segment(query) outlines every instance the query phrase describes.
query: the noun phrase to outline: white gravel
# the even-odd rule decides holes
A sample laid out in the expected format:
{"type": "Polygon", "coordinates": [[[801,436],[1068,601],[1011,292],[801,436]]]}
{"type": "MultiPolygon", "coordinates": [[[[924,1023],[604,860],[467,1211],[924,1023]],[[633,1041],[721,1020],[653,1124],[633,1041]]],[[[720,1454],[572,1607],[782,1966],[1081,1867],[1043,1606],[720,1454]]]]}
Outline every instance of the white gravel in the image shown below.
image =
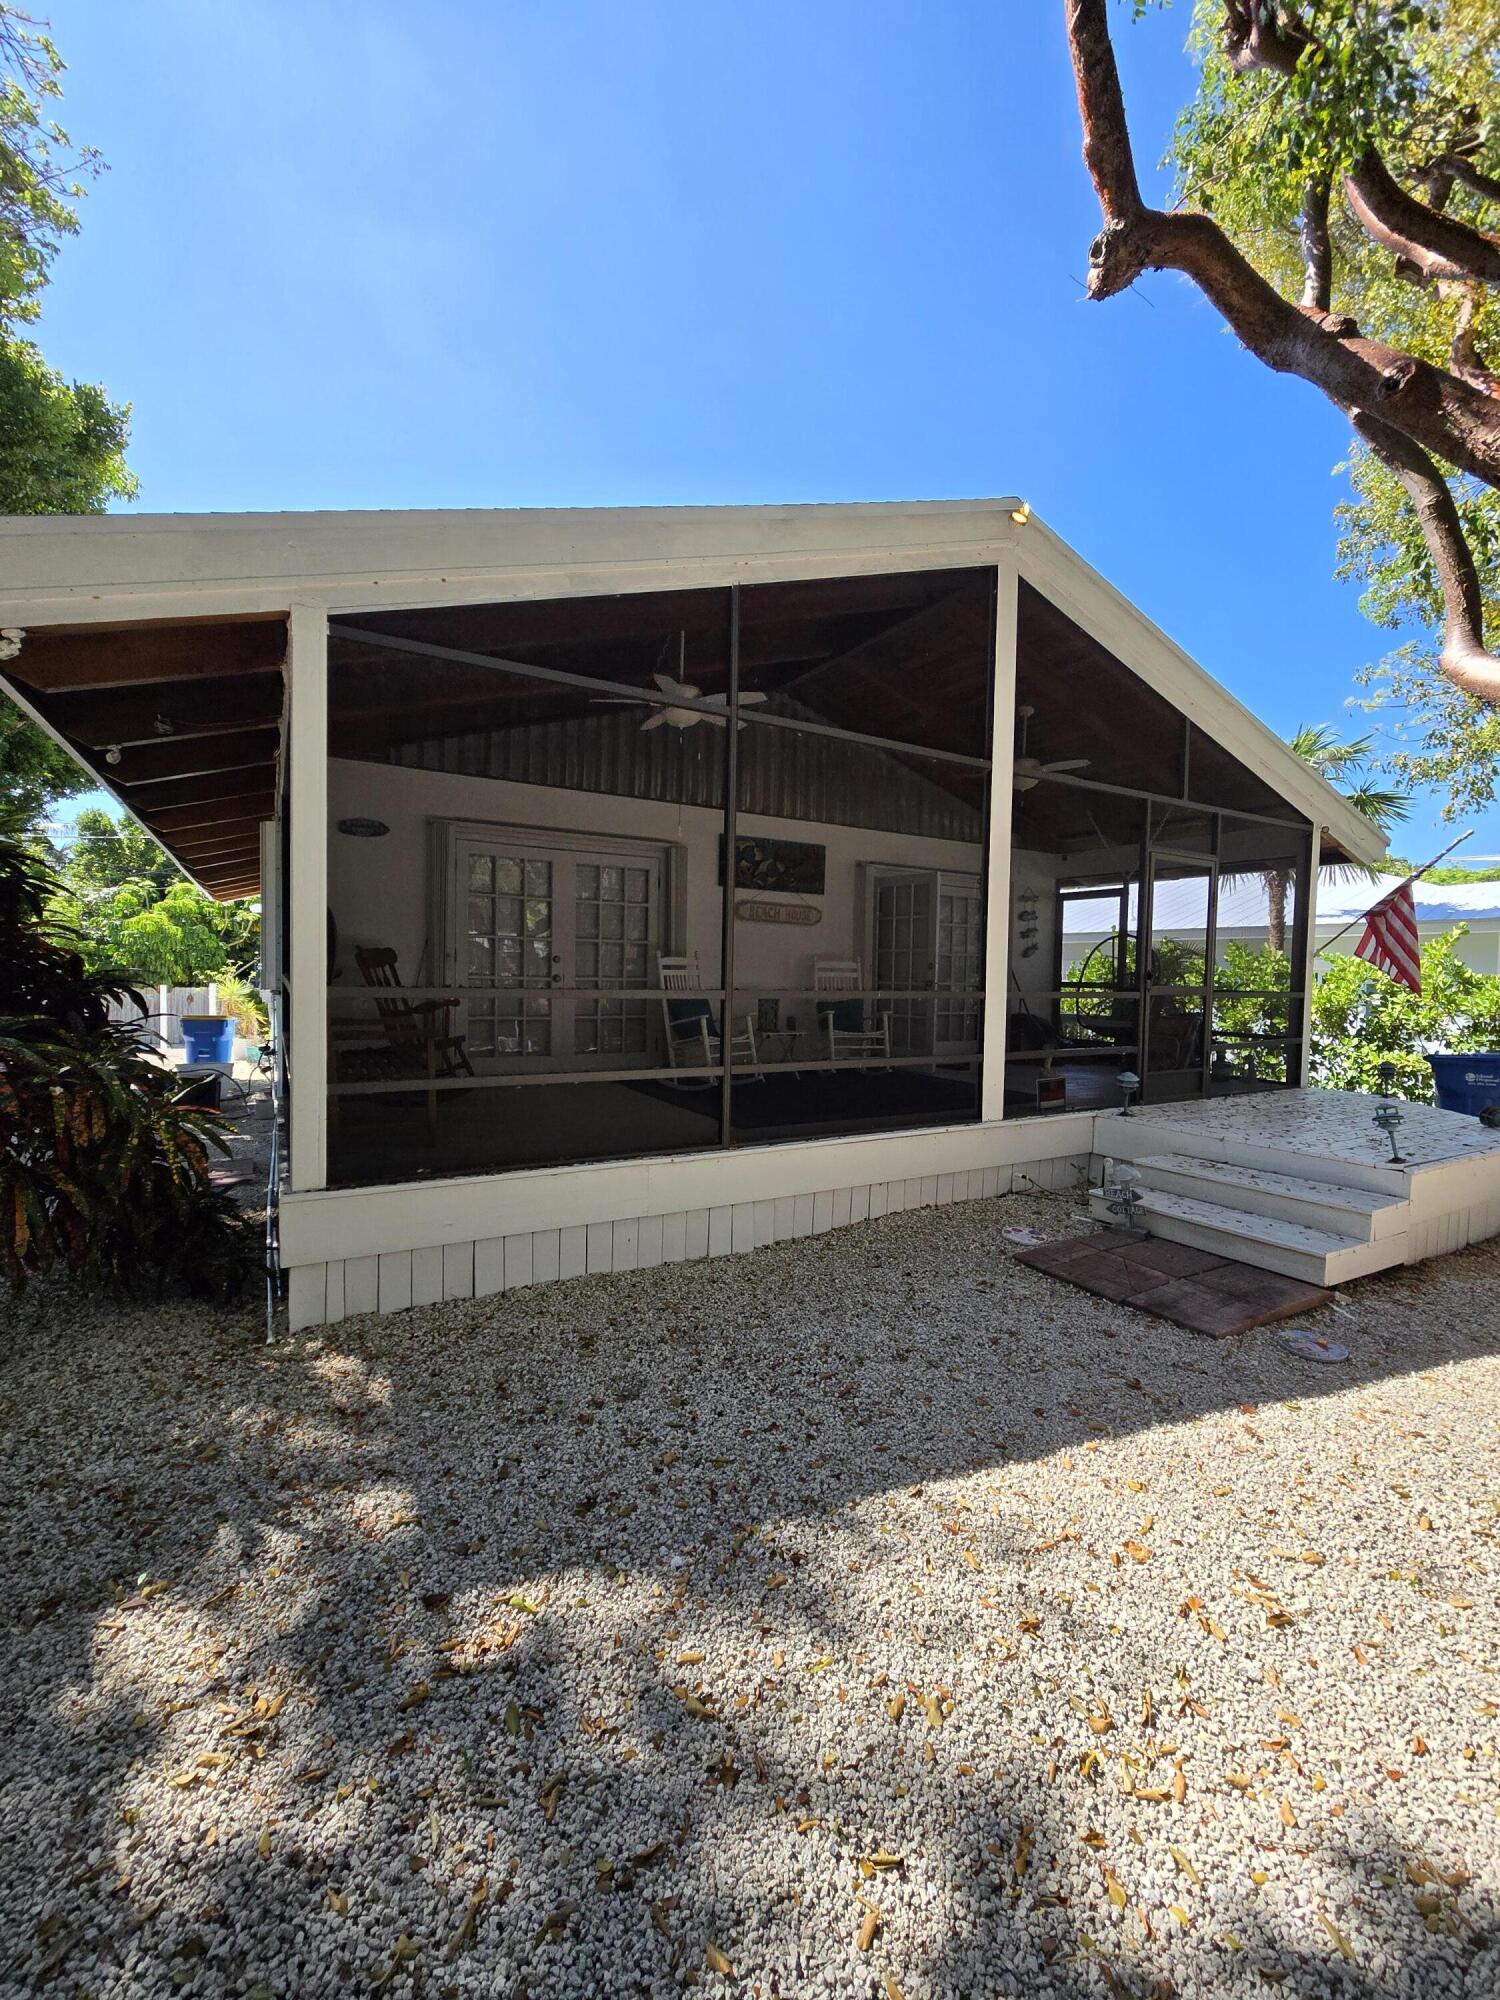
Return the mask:
{"type": "Polygon", "coordinates": [[[254,1311],[100,1310],[59,1291],[8,1312],[2,1399],[9,1503],[0,1536],[8,1646],[0,1769],[0,1991],[64,1996],[673,1993],[906,1995],[1494,1995],[1500,1988],[1497,1600],[1500,1244],[1356,1287],[1336,1328],[1356,1356],[1342,1371],[1290,1360],[1268,1332],[1214,1344],[1082,1295],[1008,1261],[1001,1223],[1071,1227],[1072,1201],[1035,1197],[914,1213],[738,1259],[600,1279],[348,1324],[263,1349],[254,1311]]]}

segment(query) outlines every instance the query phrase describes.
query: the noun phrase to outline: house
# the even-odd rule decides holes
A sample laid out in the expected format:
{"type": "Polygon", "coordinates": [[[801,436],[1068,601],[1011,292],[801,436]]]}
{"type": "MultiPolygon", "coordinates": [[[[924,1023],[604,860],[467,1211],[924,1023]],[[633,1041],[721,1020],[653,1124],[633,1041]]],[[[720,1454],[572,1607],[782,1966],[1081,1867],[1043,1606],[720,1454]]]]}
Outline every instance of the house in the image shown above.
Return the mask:
{"type": "MultiPolygon", "coordinates": [[[[1455,945],[1458,958],[1475,971],[1489,975],[1500,973],[1500,881],[1445,883],[1417,880],[1411,889],[1422,943],[1465,929],[1455,945]]],[[[1401,874],[1323,870],[1316,886],[1316,977],[1326,970],[1330,957],[1353,956],[1364,932],[1362,916],[1406,879],[1401,874]]],[[[1247,875],[1220,879],[1215,928],[1216,957],[1222,967],[1232,942],[1254,952],[1265,948],[1271,936],[1271,901],[1280,892],[1265,877],[1247,875]]],[[[1113,912],[1077,903],[1070,909],[1064,942],[1065,963],[1079,964],[1112,933],[1113,912]]],[[[1156,908],[1195,949],[1203,949],[1202,919],[1194,930],[1190,884],[1182,892],[1188,899],[1179,910],[1159,895],[1156,908]]]]}
{"type": "MultiPolygon", "coordinates": [[[[1436,882],[1418,879],[1412,890],[1421,942],[1449,935],[1461,925],[1467,928],[1455,947],[1458,958],[1476,972],[1500,975],[1500,881],[1436,882]]],[[[1320,950],[1329,944],[1336,955],[1352,954],[1362,935],[1361,915],[1400,884],[1402,876],[1382,873],[1373,880],[1330,877],[1319,883],[1317,898],[1317,941],[1320,950]]]]}
{"type": "MultiPolygon", "coordinates": [[[[1188,1114],[1245,1103],[1261,1146],[1275,1099],[1289,1118],[1304,1098],[1313,863],[1380,860],[1383,844],[1352,808],[1016,500],[886,505],[8,519],[0,523],[0,626],[19,632],[5,684],[215,896],[261,895],[290,1112],[278,1226],[293,1326],[572,1274],[738,1250],[918,1202],[1082,1179],[1129,1074],[1180,1152],[1188,1114]],[[1274,882],[1289,951],[1273,990],[1238,994],[1190,938],[1212,936],[1225,884],[1274,882]],[[1086,966],[1068,960],[1064,932],[1101,915],[1086,966]]],[[[1294,1255],[1334,1274],[1346,1249],[1278,1248],[1247,1191],[1234,1226],[1263,1260],[1294,1255]]],[[[1500,1183],[1466,1193],[1454,1240],[1500,1226],[1500,1183]]],[[[1437,1152],[1472,1165],[1469,1120],[1437,1152]]],[[[1163,1197],[1162,1233],[1204,1226],[1163,1197]]],[[[1417,1246],[1387,1232],[1385,1262],[1417,1246]]]]}

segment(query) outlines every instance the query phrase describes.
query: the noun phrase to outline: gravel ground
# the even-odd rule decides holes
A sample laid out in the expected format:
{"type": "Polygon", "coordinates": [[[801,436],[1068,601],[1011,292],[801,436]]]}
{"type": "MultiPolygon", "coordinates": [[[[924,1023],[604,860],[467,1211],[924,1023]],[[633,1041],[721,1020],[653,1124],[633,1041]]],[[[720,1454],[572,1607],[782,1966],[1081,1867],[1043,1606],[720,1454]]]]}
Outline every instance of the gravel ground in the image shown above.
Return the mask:
{"type": "Polygon", "coordinates": [[[10,1502],[0,1534],[9,1659],[0,1765],[0,1990],[64,1996],[671,1993],[955,1995],[1493,1995],[1500,1990],[1500,1827],[1497,1823],[1498,1244],[1357,1287],[1337,1328],[1356,1358],[1341,1370],[1290,1360],[1267,1333],[1208,1344],[1011,1264],[1001,1224],[1079,1227],[1067,1199],[1019,1197],[904,1215],[742,1258],[571,1284],[345,1325],[263,1348],[255,1311],[99,1310],[58,1291],[14,1309],[1,1381],[10,1502]]]}

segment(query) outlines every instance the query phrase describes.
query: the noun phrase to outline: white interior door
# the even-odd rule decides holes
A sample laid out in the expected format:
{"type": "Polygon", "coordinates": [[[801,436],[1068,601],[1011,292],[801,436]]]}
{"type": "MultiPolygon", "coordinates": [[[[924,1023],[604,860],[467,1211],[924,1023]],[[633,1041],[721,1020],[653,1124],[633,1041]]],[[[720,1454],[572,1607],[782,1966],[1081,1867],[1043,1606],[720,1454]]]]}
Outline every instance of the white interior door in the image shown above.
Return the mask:
{"type": "Polygon", "coordinates": [[[927,1055],[943,1058],[973,1054],[978,1048],[979,1025],[978,1002],[958,996],[979,987],[982,974],[982,903],[977,878],[926,871],[908,870],[874,876],[873,890],[874,980],[878,989],[913,992],[917,997],[877,1004],[890,1006],[892,1054],[927,1055]]]}
{"type": "Polygon", "coordinates": [[[976,1053],[979,1039],[979,1002],[959,996],[976,991],[982,984],[982,905],[977,879],[941,874],[938,878],[936,898],[934,1052],[942,1057],[976,1053]]]}
{"type": "MultiPolygon", "coordinates": [[[[922,995],[931,990],[935,970],[937,874],[911,871],[876,876],[873,887],[875,985],[878,989],[922,995]]],[[[891,1019],[891,1048],[894,1055],[917,1055],[933,1053],[933,1003],[923,996],[875,1003],[889,1008],[891,1019]]]]}
{"type": "Polygon", "coordinates": [[[467,1052],[477,1067],[493,1070],[624,1068],[650,1063],[653,1050],[653,1009],[650,1000],[613,1000],[603,997],[612,990],[650,987],[661,926],[663,871],[659,851],[537,844],[498,830],[467,830],[453,840],[449,916],[449,976],[454,984],[502,989],[466,1002],[467,1052]]]}

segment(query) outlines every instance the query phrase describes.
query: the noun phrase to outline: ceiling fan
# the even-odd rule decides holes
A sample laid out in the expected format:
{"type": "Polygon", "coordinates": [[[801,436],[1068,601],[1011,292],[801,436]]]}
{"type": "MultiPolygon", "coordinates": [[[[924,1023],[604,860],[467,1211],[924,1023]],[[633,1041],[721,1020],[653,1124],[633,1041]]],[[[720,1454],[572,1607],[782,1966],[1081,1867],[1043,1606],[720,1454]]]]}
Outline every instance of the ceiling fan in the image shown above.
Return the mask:
{"type": "MultiPolygon", "coordinates": [[[[689,701],[701,701],[723,713],[709,714],[700,709],[676,707],[654,708],[641,725],[642,732],[669,725],[682,730],[705,722],[717,727],[727,726],[728,695],[705,695],[699,686],[684,679],[686,632],[678,634],[678,673],[676,677],[661,670],[652,672],[652,678],[663,695],[689,701]]],[[[762,703],[770,698],[765,692],[741,691],[739,701],[741,706],[762,703]]],[[[606,698],[599,705],[636,707],[636,702],[613,702],[606,698]]],[[[670,639],[662,649],[665,654],[670,639]]]]}
{"type": "Polygon", "coordinates": [[[1084,757],[1044,761],[1028,753],[1029,723],[1036,710],[1032,705],[1024,704],[1018,707],[1017,713],[1020,720],[1020,753],[1014,761],[1014,790],[1022,792],[1032,789],[1044,775],[1085,769],[1090,765],[1091,759],[1084,757]]]}

